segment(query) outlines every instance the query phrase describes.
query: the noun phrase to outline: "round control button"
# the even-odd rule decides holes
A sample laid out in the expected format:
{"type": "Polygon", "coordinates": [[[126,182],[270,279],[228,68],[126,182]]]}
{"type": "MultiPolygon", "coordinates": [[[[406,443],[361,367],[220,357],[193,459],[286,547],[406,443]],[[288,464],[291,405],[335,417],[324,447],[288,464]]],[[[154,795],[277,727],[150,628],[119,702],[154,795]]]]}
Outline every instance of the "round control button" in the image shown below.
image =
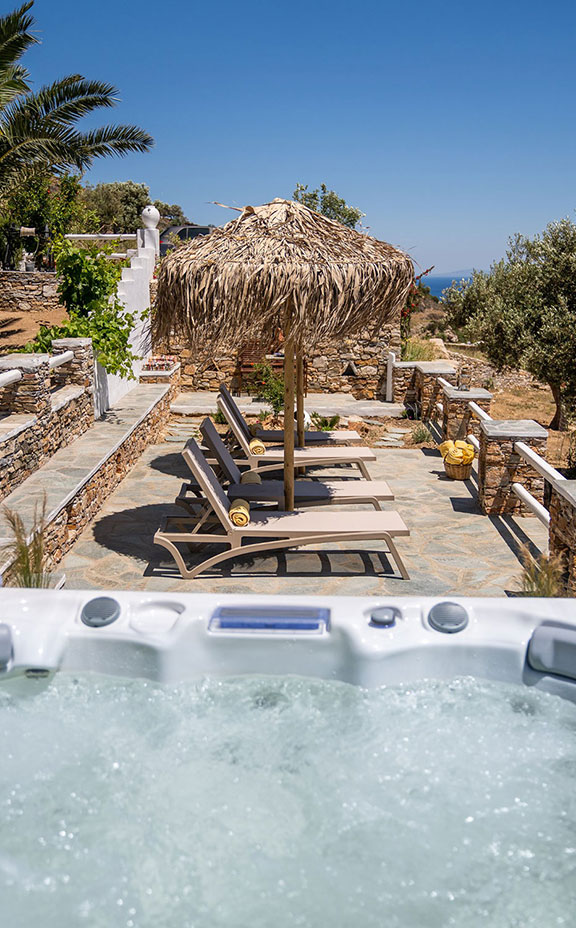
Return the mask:
{"type": "Polygon", "coordinates": [[[95,628],[106,626],[117,620],[121,611],[120,605],[114,598],[102,596],[103,597],[97,597],[87,602],[82,609],[81,615],[81,619],[84,624],[90,627],[95,628]]]}
{"type": "Polygon", "coordinates": [[[428,615],[428,621],[431,627],[437,631],[442,633],[453,634],[461,631],[468,625],[469,619],[468,613],[464,607],[458,604],[450,602],[442,602],[433,606],[428,615]]]}
{"type": "Polygon", "coordinates": [[[393,607],[386,606],[374,609],[370,614],[370,620],[373,624],[384,627],[390,627],[396,624],[397,610],[393,607]]]}

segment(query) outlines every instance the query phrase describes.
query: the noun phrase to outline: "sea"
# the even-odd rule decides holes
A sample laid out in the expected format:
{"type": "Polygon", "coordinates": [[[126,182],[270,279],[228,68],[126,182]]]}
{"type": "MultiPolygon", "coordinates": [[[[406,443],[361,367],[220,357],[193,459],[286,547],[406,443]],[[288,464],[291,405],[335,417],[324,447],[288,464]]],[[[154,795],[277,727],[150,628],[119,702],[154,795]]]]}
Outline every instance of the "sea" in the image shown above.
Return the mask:
{"type": "Polygon", "coordinates": [[[462,279],[469,280],[470,276],[465,275],[447,276],[439,276],[430,275],[421,279],[423,284],[430,287],[431,294],[441,299],[443,290],[444,290],[451,286],[454,279],[459,283],[462,279]]]}

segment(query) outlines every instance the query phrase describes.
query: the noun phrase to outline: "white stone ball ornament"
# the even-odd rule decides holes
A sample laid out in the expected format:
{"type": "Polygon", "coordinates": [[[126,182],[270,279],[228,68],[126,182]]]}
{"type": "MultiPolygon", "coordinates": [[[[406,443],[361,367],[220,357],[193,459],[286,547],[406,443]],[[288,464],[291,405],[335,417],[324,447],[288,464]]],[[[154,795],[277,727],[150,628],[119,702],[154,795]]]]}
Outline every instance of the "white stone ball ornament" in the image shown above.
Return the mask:
{"type": "Polygon", "coordinates": [[[146,229],[156,229],[157,226],[160,219],[160,214],[157,208],[151,204],[149,204],[142,210],[141,217],[143,224],[146,229]]]}

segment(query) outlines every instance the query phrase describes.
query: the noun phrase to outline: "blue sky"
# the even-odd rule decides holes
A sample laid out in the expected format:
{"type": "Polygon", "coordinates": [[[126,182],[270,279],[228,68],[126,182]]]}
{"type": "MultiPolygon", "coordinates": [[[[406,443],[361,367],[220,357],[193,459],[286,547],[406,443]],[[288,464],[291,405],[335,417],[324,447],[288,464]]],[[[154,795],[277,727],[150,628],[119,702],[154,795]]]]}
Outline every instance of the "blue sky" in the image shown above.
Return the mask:
{"type": "Polygon", "coordinates": [[[390,3],[385,0],[294,0],[290,2],[167,0],[100,0],[84,4],[75,0],[36,0],[34,9],[42,44],[27,55],[27,63],[37,84],[74,72],[112,81],[120,90],[121,102],[112,116],[116,121],[140,123],[157,139],[152,153],[99,162],[87,177],[92,182],[133,179],[150,185],[152,197],[180,203],[193,221],[223,223],[235,215],[208,203],[213,200],[236,205],[257,204],[279,196],[290,196],[297,181],[317,187],[322,181],[363,211],[370,233],[407,249],[422,268],[435,264],[435,274],[488,265],[502,255],[508,237],[517,230],[530,235],[560,216],[574,215],[576,163],[574,60],[576,5],[567,2],[522,0],[390,3]]]}

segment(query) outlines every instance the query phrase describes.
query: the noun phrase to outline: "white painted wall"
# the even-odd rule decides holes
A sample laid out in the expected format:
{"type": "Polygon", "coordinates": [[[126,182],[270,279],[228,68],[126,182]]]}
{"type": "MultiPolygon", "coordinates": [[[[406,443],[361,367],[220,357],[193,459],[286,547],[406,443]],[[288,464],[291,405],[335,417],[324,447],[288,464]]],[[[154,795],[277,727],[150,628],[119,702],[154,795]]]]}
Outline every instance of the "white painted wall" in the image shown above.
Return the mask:
{"type": "Polygon", "coordinates": [[[95,366],[95,390],[94,394],[95,414],[97,418],[129,392],[136,385],[144,359],[150,354],[149,333],[149,319],[141,320],[141,314],[150,308],[150,282],[153,276],[156,257],[159,252],[159,235],[156,229],[147,228],[138,231],[138,245],[136,254],[132,256],[130,266],[123,269],[117,292],[120,301],[128,311],[136,317],[137,321],[130,340],[132,351],[141,358],[133,364],[133,373],[136,380],[125,379],[117,375],[107,373],[98,362],[95,366]]]}

